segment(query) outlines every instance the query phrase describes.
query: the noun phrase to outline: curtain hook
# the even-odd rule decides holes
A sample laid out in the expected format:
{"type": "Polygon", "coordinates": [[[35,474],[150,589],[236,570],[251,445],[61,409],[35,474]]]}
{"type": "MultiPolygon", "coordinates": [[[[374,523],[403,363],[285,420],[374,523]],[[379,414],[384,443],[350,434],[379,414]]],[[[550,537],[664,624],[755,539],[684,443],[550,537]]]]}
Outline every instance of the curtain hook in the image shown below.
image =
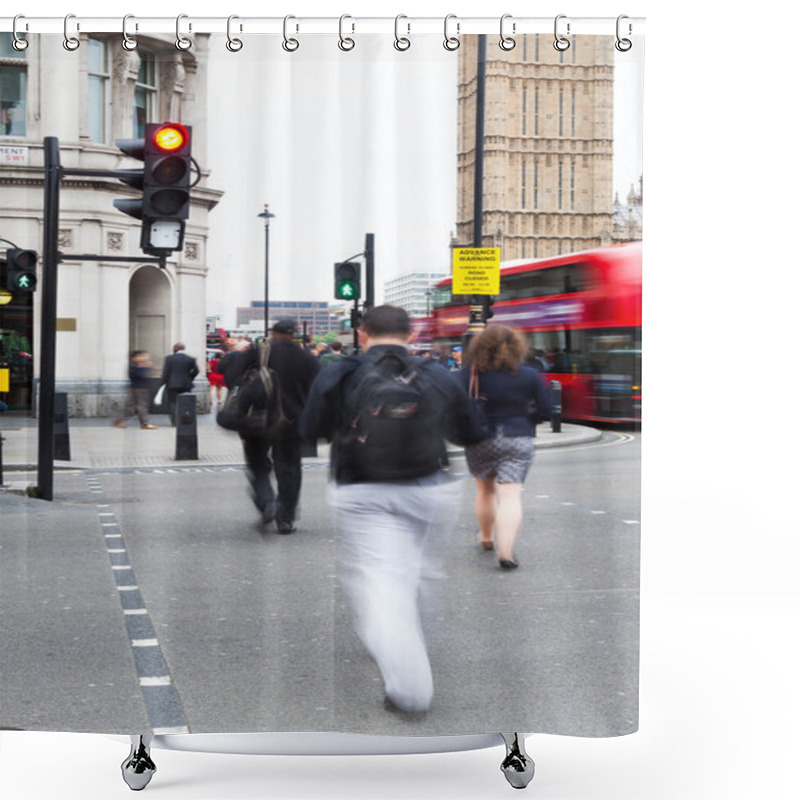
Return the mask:
{"type": "MultiPolygon", "coordinates": [[[[506,36],[504,30],[505,20],[512,18],[512,14],[505,14],[501,17],[500,24],[500,39],[499,44],[500,48],[506,51],[510,51],[516,46],[516,42],[514,38],[510,36],[506,36]]],[[[512,21],[512,33],[516,33],[516,24],[512,21]]]]}
{"type": "MultiPolygon", "coordinates": [[[[17,24],[19,19],[25,19],[24,15],[19,14],[13,17],[13,25],[12,30],[13,40],[12,45],[16,51],[25,51],[29,45],[28,39],[19,37],[17,30],[17,24]]],[[[28,29],[28,26],[26,22],[25,27],[26,33],[28,29]]]]}
{"type": "MultiPolygon", "coordinates": [[[[299,48],[300,44],[297,38],[288,38],[288,21],[297,18],[292,15],[288,15],[284,18],[283,27],[283,36],[284,40],[282,43],[282,48],[288,52],[294,52],[299,48]]],[[[296,26],[296,31],[299,31],[299,26],[296,26]]]]}
{"type": "MultiPolygon", "coordinates": [[[[182,36],[180,29],[181,20],[188,18],[188,14],[179,14],[176,19],[176,38],[175,45],[179,50],[184,51],[190,49],[192,46],[192,42],[189,38],[182,36]]],[[[189,23],[189,31],[191,31],[191,23],[189,23]]]]}
{"type": "MultiPolygon", "coordinates": [[[[235,15],[228,16],[227,25],[227,35],[226,48],[231,52],[237,52],[242,49],[243,43],[241,39],[232,37],[231,34],[231,24],[233,19],[239,19],[239,17],[235,15]]],[[[242,30],[241,24],[239,27],[240,33],[242,30]]]]}
{"type": "MultiPolygon", "coordinates": [[[[80,45],[80,41],[78,38],[69,35],[68,26],[69,20],[75,18],[76,14],[66,14],[64,22],[64,40],[63,45],[65,49],[71,52],[77,50],[80,45]]],[[[79,30],[79,24],[76,23],[76,30],[79,30]]]]}
{"type": "MultiPolygon", "coordinates": [[[[558,30],[559,24],[559,20],[568,18],[564,14],[556,15],[554,26],[554,48],[561,52],[566,51],[570,46],[570,41],[566,38],[560,35],[558,30]]],[[[570,23],[567,21],[566,31],[568,35],[570,32],[570,23]]]]}
{"type": "MultiPolygon", "coordinates": [[[[407,19],[407,15],[401,14],[396,17],[394,29],[395,35],[394,47],[399,51],[407,51],[411,46],[411,42],[409,38],[405,37],[400,37],[399,32],[399,21],[402,19],[407,19]]],[[[410,24],[407,22],[408,33],[410,34],[410,24]]]]}
{"type": "MultiPolygon", "coordinates": [[[[128,14],[123,17],[122,32],[123,37],[121,45],[125,50],[130,51],[135,49],[138,45],[138,43],[136,39],[129,36],[127,32],[127,23],[129,19],[135,19],[134,15],[128,14]]],[[[134,27],[138,30],[138,24],[134,27]]]]}
{"type": "Polygon", "coordinates": [[[448,24],[450,19],[457,19],[456,14],[449,14],[445,17],[444,24],[444,40],[443,44],[444,48],[450,51],[454,51],[458,49],[460,45],[460,39],[457,37],[460,32],[460,23],[456,22],[456,36],[450,36],[448,30],[448,24]]]}
{"type": "MultiPolygon", "coordinates": [[[[628,52],[632,47],[632,43],[630,39],[621,37],[620,33],[621,25],[621,21],[624,19],[629,19],[627,15],[621,15],[617,18],[616,25],[616,37],[615,48],[621,52],[628,52]]],[[[628,34],[632,34],[632,27],[630,23],[628,23],[628,34]]]]}
{"type": "MultiPolygon", "coordinates": [[[[344,37],[343,32],[343,23],[345,19],[353,19],[348,13],[340,17],[339,22],[339,40],[338,45],[341,50],[346,51],[352,50],[355,46],[355,42],[353,38],[349,37],[344,37]]],[[[355,30],[355,23],[351,23],[352,27],[353,34],[355,30]]]]}

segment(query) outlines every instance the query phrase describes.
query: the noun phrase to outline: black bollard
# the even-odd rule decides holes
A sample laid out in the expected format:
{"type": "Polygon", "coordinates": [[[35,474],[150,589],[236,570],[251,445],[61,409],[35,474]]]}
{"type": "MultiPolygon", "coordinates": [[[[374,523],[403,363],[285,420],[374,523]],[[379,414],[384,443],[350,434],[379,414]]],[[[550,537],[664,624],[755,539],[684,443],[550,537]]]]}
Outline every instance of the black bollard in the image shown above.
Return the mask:
{"type": "Polygon", "coordinates": [[[559,381],[551,380],[550,385],[552,397],[552,405],[553,409],[551,417],[551,431],[554,433],[561,433],[562,409],[562,385],[559,381]]]}
{"type": "Polygon", "coordinates": [[[71,452],[68,419],[68,395],[64,392],[56,392],[54,395],[54,459],[67,461],[71,460],[71,452]]]}
{"type": "Polygon", "coordinates": [[[198,460],[197,420],[196,405],[196,396],[191,393],[183,393],[177,396],[176,409],[176,460],[198,460]]]}

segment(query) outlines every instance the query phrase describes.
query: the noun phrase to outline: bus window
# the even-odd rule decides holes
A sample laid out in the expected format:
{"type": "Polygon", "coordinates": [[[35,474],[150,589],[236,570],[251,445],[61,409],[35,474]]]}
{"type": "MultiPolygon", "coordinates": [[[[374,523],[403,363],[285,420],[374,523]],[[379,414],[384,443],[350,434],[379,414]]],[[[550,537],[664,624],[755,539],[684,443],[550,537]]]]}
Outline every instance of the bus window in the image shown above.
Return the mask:
{"type": "Polygon", "coordinates": [[[556,295],[569,294],[586,290],[589,285],[588,266],[583,263],[577,263],[536,270],[525,271],[503,276],[501,291],[498,299],[502,301],[508,300],[535,299],[556,295]]]}

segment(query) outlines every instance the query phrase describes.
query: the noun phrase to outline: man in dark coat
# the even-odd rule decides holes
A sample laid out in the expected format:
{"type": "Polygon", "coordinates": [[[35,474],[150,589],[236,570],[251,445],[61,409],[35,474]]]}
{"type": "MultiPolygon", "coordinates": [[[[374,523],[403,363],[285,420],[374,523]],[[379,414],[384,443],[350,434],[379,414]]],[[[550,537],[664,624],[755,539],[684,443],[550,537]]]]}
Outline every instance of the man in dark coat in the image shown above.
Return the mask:
{"type": "Polygon", "coordinates": [[[176,413],[177,395],[192,390],[194,378],[199,374],[199,369],[195,358],[185,353],[185,344],[179,342],[173,345],[173,354],[165,358],[162,373],[162,382],[165,386],[168,400],[170,419],[174,427],[176,423],[176,413]]]}
{"type": "MultiPolygon", "coordinates": [[[[301,452],[302,444],[298,430],[298,423],[311,385],[320,367],[318,361],[294,341],[298,323],[292,319],[282,319],[272,326],[267,364],[277,375],[283,414],[285,421],[277,438],[268,439],[240,434],[254,503],[261,514],[265,525],[275,520],[277,531],[282,534],[291,534],[296,530],[295,521],[301,486],[302,475],[301,452]],[[272,485],[271,474],[274,469],[278,495],[272,485]]],[[[222,359],[218,368],[223,374],[229,390],[233,389],[246,371],[257,367],[259,362],[259,350],[245,344],[222,359]]]]}
{"type": "MultiPolygon", "coordinates": [[[[274,512],[278,533],[288,534],[295,531],[295,520],[301,487],[302,471],[301,461],[302,443],[299,432],[299,420],[306,402],[310,388],[320,368],[319,361],[296,343],[297,323],[294,319],[281,319],[271,327],[271,345],[267,364],[278,376],[283,413],[286,419],[282,434],[277,440],[272,442],[271,451],[277,486],[277,499],[274,512]]],[[[265,520],[270,518],[267,512],[265,520]]]]}

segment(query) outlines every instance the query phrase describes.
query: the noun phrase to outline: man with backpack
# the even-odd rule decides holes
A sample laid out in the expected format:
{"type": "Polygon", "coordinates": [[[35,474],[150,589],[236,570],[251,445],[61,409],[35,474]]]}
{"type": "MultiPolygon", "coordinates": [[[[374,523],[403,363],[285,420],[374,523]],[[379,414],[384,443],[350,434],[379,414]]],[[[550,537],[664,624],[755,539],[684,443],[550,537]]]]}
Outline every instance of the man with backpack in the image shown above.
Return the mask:
{"type": "Polygon", "coordinates": [[[419,600],[441,576],[445,542],[458,514],[460,483],[447,474],[446,440],[460,445],[479,441],[488,434],[477,421],[464,389],[443,366],[408,354],[406,347],[412,338],[410,319],[403,309],[386,305],[369,309],[358,332],[364,354],[345,358],[322,369],[312,386],[300,426],[300,436],[311,442],[322,436],[332,441],[330,497],[336,513],[339,576],[353,606],[358,634],[380,669],[384,683],[386,709],[413,714],[428,711],[433,698],[433,681],[424,634],[419,600]]]}
{"type": "Polygon", "coordinates": [[[318,361],[294,342],[297,325],[294,319],[281,319],[272,326],[270,343],[257,349],[244,342],[221,360],[218,369],[224,376],[230,394],[217,419],[218,423],[238,431],[242,442],[253,501],[266,526],[275,520],[277,533],[290,534],[296,531],[295,521],[302,482],[301,441],[298,431],[299,418],[310,387],[319,369],[318,361]],[[274,470],[277,493],[270,477],[274,470]],[[244,415],[253,416],[253,422],[248,422],[244,415]],[[230,413],[231,420],[221,418],[230,413]]]}

